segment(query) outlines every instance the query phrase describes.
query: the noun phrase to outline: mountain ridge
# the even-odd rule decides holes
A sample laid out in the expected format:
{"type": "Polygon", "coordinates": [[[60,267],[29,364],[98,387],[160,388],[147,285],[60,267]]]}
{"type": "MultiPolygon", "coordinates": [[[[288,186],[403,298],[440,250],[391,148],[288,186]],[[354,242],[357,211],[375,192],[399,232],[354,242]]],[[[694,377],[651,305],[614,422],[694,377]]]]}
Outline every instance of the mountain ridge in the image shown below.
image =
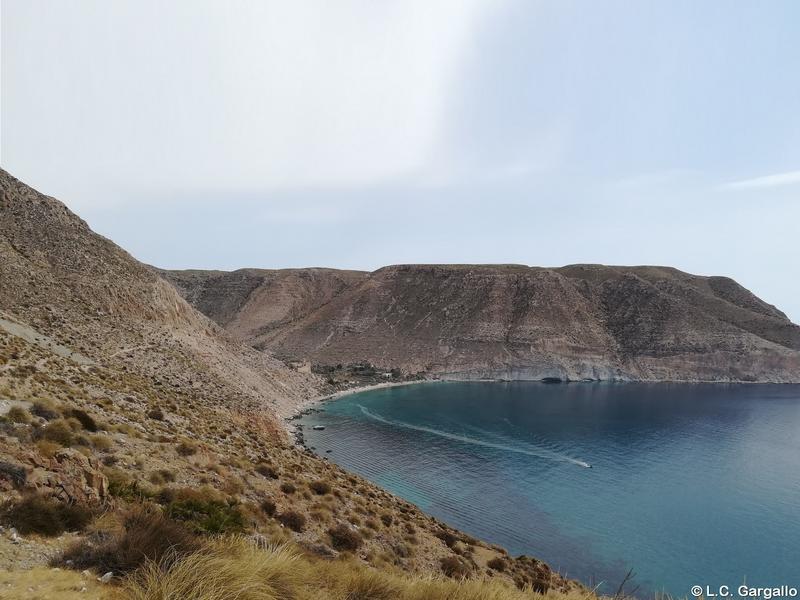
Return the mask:
{"type": "Polygon", "coordinates": [[[328,269],[245,269],[234,271],[159,271],[194,305],[244,343],[294,359],[306,359],[323,365],[363,361],[424,376],[466,379],[596,379],[662,381],[733,381],[800,382],[800,328],[777,309],[728,277],[692,275],[671,267],[578,264],[552,268],[517,265],[390,265],[371,272],[328,269]]]}

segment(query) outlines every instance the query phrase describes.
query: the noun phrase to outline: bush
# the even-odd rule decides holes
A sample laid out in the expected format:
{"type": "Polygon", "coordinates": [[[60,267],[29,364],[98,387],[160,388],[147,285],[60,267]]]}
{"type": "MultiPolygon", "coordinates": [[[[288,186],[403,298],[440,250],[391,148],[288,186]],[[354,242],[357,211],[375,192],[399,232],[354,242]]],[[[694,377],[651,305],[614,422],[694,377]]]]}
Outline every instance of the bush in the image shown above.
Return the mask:
{"type": "Polygon", "coordinates": [[[331,543],[334,548],[341,551],[355,551],[360,547],[363,541],[362,536],[356,531],[343,524],[341,524],[328,530],[328,533],[331,539],[331,543]]]}
{"type": "Polygon", "coordinates": [[[71,505],[37,494],[31,494],[24,496],[19,502],[3,505],[2,512],[3,520],[11,524],[23,535],[35,533],[50,537],[55,537],[66,531],[81,530],[90,522],[94,514],[89,508],[81,505],[71,505]]]}
{"type": "Polygon", "coordinates": [[[72,409],[69,414],[70,417],[76,419],[81,424],[82,428],[90,432],[96,432],[98,428],[97,424],[93,418],[86,412],[80,409],[72,409]]]}
{"type": "Polygon", "coordinates": [[[62,418],[51,422],[37,431],[40,438],[54,442],[64,447],[70,447],[74,442],[74,436],[73,431],[68,422],[62,418]]]}
{"type": "Polygon", "coordinates": [[[499,557],[495,557],[487,562],[487,566],[491,569],[495,571],[501,572],[505,571],[506,567],[506,561],[499,557]]]}
{"type": "Polygon", "coordinates": [[[60,444],[47,440],[42,439],[42,440],[37,441],[35,445],[39,453],[44,457],[48,458],[52,458],[58,450],[60,450],[61,446],[60,444]]]}
{"type": "Polygon", "coordinates": [[[7,413],[7,417],[12,423],[21,424],[29,424],[31,421],[31,414],[27,411],[19,406],[12,406],[7,413]]]}
{"type": "Polygon", "coordinates": [[[276,511],[276,505],[270,498],[266,498],[261,502],[260,507],[263,513],[271,517],[275,515],[276,511]]]}
{"type": "Polygon", "coordinates": [[[184,555],[197,550],[200,546],[198,540],[180,524],[166,518],[156,507],[138,507],[130,511],[124,516],[122,530],[114,533],[101,532],[68,548],[56,563],[80,570],[93,568],[102,573],[111,571],[118,575],[132,572],[146,562],[172,563],[184,555]]]}
{"type": "Polygon", "coordinates": [[[170,483],[175,481],[175,476],[173,472],[167,469],[161,469],[153,471],[149,474],[148,479],[152,484],[157,485],[161,485],[165,483],[170,483]]]}
{"type": "Polygon", "coordinates": [[[391,514],[387,513],[383,513],[379,516],[384,525],[387,527],[391,526],[393,522],[393,518],[391,514]]]}
{"type": "Polygon", "coordinates": [[[270,465],[261,463],[255,469],[258,473],[265,477],[272,479],[278,479],[279,475],[276,469],[270,465]]]}
{"type": "Polygon", "coordinates": [[[23,466],[10,463],[4,461],[0,461],[0,478],[10,481],[15,487],[21,487],[27,482],[27,472],[23,466]]]}
{"type": "Polygon", "coordinates": [[[188,487],[174,490],[162,491],[162,499],[168,499],[165,509],[165,516],[184,523],[194,532],[204,534],[216,534],[240,532],[244,529],[244,518],[238,506],[223,500],[211,490],[207,489],[194,490],[188,487]]]}
{"type": "Polygon", "coordinates": [[[435,536],[444,542],[446,546],[452,549],[457,541],[458,541],[457,537],[448,531],[440,531],[436,533],[435,532],[435,536]]]}
{"type": "Polygon", "coordinates": [[[306,523],[306,517],[302,514],[295,511],[288,511],[279,515],[278,519],[283,525],[296,532],[301,532],[304,530],[306,523]]]}
{"type": "Polygon", "coordinates": [[[92,446],[96,449],[102,451],[107,451],[113,447],[113,440],[109,437],[101,434],[91,435],[90,439],[92,446]]]}
{"type": "Polygon", "coordinates": [[[164,418],[164,412],[160,409],[156,408],[150,410],[146,413],[147,417],[154,420],[162,421],[164,418]]]}
{"type": "Polygon", "coordinates": [[[470,566],[463,560],[456,556],[449,556],[441,559],[440,564],[442,572],[449,577],[459,579],[465,578],[470,574],[471,570],[470,566]]]}
{"type": "Polygon", "coordinates": [[[184,441],[176,446],[176,452],[183,457],[193,455],[198,451],[198,446],[192,442],[188,441],[184,441]]]}
{"type": "Polygon", "coordinates": [[[110,495],[119,498],[130,501],[139,501],[152,498],[154,495],[152,490],[146,489],[140,486],[139,482],[130,478],[125,472],[115,468],[107,468],[103,470],[108,480],[108,490],[110,495]]]}
{"type": "Polygon", "coordinates": [[[59,418],[59,414],[55,409],[51,402],[43,400],[36,400],[29,411],[34,415],[49,421],[59,418]]]}
{"type": "Polygon", "coordinates": [[[296,492],[296,488],[292,483],[288,482],[283,482],[280,487],[281,491],[285,493],[286,494],[293,494],[296,492]]]}
{"type": "Polygon", "coordinates": [[[331,488],[330,484],[326,482],[321,480],[310,482],[309,487],[312,491],[318,495],[323,495],[327,494],[331,492],[331,488]]]}

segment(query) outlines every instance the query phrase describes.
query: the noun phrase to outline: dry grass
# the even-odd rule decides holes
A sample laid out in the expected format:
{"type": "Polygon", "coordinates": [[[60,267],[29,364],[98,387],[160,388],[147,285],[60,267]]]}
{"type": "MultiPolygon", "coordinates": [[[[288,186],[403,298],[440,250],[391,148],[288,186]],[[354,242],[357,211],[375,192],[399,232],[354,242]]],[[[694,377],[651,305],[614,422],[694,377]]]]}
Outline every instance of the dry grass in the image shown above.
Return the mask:
{"type": "Polygon", "coordinates": [[[39,567],[23,571],[0,571],[0,600],[102,600],[114,598],[117,594],[111,593],[117,591],[99,583],[92,577],[85,577],[75,571],[71,571],[39,567]]]}
{"type": "Polygon", "coordinates": [[[324,561],[303,555],[286,545],[261,548],[242,537],[220,538],[202,550],[175,561],[168,567],[151,562],[124,583],[122,597],[128,600],[220,600],[232,598],[239,600],[412,600],[530,600],[534,598],[545,598],[549,600],[595,600],[595,596],[588,592],[554,593],[539,595],[530,590],[519,590],[504,582],[493,580],[452,581],[441,578],[420,577],[369,568],[353,560],[324,561]]]}

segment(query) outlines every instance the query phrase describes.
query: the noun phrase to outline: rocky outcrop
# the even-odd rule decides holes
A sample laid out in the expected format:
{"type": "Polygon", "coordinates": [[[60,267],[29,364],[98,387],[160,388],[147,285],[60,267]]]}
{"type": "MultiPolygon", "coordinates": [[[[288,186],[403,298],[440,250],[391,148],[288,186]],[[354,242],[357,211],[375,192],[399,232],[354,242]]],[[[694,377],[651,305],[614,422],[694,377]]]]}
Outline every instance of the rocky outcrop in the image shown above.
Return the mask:
{"type": "Polygon", "coordinates": [[[397,367],[406,372],[454,378],[561,379],[800,382],[800,329],[781,312],[727,277],[701,277],[666,267],[634,267],[575,265],[552,269],[517,265],[401,265],[382,268],[372,273],[318,269],[273,271],[253,269],[233,272],[162,272],[191,303],[221,324],[238,339],[284,356],[328,365],[366,360],[384,368],[397,367]]]}
{"type": "Polygon", "coordinates": [[[28,457],[28,462],[34,467],[27,485],[67,503],[89,505],[102,503],[108,500],[108,479],[103,473],[98,462],[71,448],[62,448],[50,459],[43,458],[32,452],[28,457]]]}

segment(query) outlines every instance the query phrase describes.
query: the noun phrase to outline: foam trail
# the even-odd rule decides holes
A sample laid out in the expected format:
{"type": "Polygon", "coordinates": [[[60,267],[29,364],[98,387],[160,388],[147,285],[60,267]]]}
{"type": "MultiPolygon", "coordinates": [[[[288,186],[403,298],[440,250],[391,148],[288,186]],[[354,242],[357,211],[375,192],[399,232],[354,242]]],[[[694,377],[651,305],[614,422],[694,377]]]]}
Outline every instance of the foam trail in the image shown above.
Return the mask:
{"type": "Polygon", "coordinates": [[[507,445],[494,443],[476,439],[431,428],[388,419],[375,414],[370,411],[362,405],[358,405],[364,415],[375,420],[391,426],[405,428],[428,433],[441,437],[464,443],[475,445],[541,458],[571,463],[586,468],[592,468],[589,463],[558,453],[543,449],[530,450],[507,445]]]}

